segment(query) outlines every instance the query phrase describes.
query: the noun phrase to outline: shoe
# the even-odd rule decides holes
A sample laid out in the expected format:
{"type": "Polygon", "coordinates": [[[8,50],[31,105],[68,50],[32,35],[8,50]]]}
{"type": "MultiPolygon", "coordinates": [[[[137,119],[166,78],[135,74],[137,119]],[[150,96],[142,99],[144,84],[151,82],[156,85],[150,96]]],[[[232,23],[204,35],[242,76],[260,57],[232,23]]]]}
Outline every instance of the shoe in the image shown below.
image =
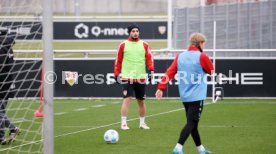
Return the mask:
{"type": "Polygon", "coordinates": [[[143,123],[145,124],[140,124],[139,128],[148,130],[149,129],[151,128],[146,125],[148,124],[143,123]]]}
{"type": "Polygon", "coordinates": [[[213,152],[206,150],[204,151],[199,152],[199,154],[211,154],[213,152]]]}
{"type": "Polygon", "coordinates": [[[124,130],[129,130],[130,128],[125,124],[123,125],[121,125],[121,129],[124,130]]]}
{"type": "Polygon", "coordinates": [[[19,128],[17,127],[11,130],[10,131],[9,135],[8,144],[10,144],[14,142],[16,138],[20,133],[21,132],[19,128]]]}
{"type": "Polygon", "coordinates": [[[180,149],[174,148],[172,154],[184,154],[184,152],[179,150],[180,149]]]}
{"type": "Polygon", "coordinates": [[[2,139],[0,139],[0,145],[6,145],[7,144],[7,140],[4,138],[2,139]]]}

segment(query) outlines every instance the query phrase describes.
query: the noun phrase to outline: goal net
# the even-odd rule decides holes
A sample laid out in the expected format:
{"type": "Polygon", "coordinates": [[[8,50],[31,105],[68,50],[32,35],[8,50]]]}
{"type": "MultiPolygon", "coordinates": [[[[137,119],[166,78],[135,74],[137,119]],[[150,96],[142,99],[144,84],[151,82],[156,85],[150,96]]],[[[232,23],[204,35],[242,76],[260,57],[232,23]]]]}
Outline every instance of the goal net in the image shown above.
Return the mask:
{"type": "Polygon", "coordinates": [[[41,104],[41,85],[42,55],[41,51],[42,47],[42,20],[41,16],[42,12],[42,1],[32,0],[0,0],[0,72],[0,121],[0,142],[0,153],[42,153],[43,149],[42,134],[42,124],[43,118],[38,118],[34,113],[38,110],[41,114],[40,102],[41,104]]]}

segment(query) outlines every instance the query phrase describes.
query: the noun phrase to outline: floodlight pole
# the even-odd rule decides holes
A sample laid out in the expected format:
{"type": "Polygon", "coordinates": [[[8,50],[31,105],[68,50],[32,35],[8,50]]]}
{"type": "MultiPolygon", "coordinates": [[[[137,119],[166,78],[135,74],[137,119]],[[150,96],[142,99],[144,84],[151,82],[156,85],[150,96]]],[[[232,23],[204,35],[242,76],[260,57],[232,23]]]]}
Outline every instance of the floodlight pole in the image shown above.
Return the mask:
{"type": "Polygon", "coordinates": [[[54,138],[53,123],[54,125],[53,118],[53,86],[54,88],[53,81],[53,76],[51,72],[53,72],[53,48],[52,44],[53,38],[53,22],[52,17],[53,13],[52,12],[53,0],[43,0],[43,54],[44,80],[44,103],[43,110],[44,114],[43,125],[43,153],[46,154],[54,154],[54,138]]]}
{"type": "Polygon", "coordinates": [[[122,0],[119,0],[118,7],[119,8],[118,15],[121,16],[122,14],[122,0]]]}
{"type": "Polygon", "coordinates": [[[167,28],[168,26],[167,35],[167,46],[168,50],[171,50],[172,48],[172,0],[168,0],[168,6],[167,11],[168,9],[167,18],[168,18],[167,21],[167,28]]]}
{"type": "Polygon", "coordinates": [[[212,101],[214,104],[215,100],[215,90],[216,78],[215,80],[216,74],[215,75],[216,70],[215,72],[216,64],[216,50],[215,52],[216,48],[216,20],[214,20],[213,35],[213,64],[214,68],[212,76],[212,101]]]}
{"type": "Polygon", "coordinates": [[[75,16],[80,17],[80,13],[81,15],[80,10],[80,1],[78,0],[74,0],[75,14],[75,16]]]}

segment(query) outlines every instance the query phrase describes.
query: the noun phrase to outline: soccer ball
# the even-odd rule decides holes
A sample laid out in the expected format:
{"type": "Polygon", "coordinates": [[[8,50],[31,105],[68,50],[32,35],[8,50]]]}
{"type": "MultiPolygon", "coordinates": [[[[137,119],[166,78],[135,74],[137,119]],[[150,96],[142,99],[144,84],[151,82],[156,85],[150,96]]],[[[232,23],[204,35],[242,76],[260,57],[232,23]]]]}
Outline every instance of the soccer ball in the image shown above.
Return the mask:
{"type": "Polygon", "coordinates": [[[119,139],[119,135],[117,131],[112,129],[108,130],[107,130],[104,135],[104,139],[106,143],[112,144],[117,143],[119,139]]]}

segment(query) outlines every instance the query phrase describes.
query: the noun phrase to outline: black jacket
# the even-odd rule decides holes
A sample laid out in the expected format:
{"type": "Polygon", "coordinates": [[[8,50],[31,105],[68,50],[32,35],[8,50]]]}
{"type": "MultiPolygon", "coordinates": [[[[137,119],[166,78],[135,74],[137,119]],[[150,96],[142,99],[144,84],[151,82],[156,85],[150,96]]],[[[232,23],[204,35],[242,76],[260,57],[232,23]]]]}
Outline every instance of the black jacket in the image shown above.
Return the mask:
{"type": "Polygon", "coordinates": [[[10,90],[12,83],[13,85],[13,75],[12,71],[14,63],[14,59],[12,46],[13,46],[15,42],[13,37],[10,37],[6,35],[2,35],[1,37],[0,35],[0,99],[7,99],[13,97],[13,93],[11,89],[10,90]]]}

